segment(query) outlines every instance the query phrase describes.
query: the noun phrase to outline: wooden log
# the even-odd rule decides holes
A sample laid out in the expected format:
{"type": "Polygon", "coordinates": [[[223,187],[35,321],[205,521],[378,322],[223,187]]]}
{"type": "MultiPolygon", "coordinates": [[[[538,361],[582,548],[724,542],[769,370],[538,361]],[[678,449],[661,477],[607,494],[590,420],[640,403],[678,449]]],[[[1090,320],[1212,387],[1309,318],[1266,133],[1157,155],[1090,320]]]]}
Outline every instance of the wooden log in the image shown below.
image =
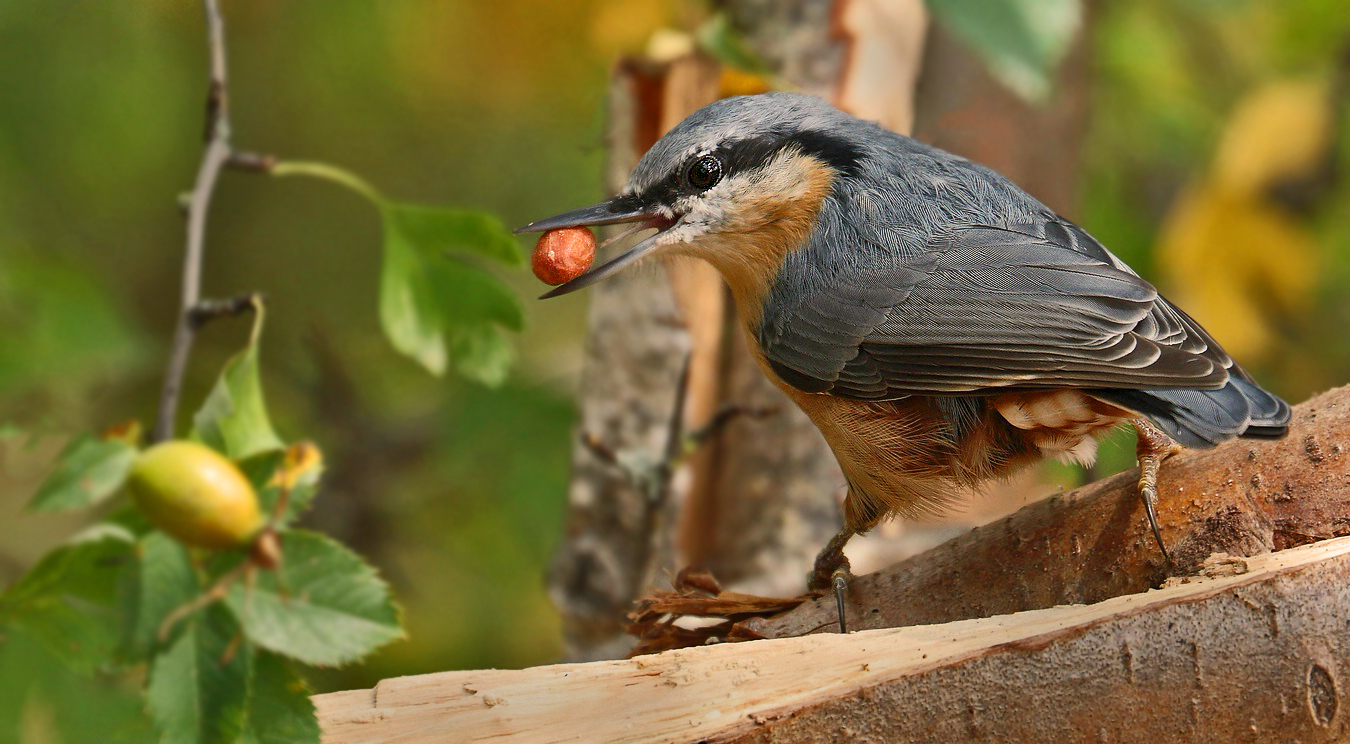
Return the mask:
{"type": "Polygon", "coordinates": [[[1350,538],[1339,538],[1239,561],[1238,574],[1206,578],[1085,606],[1067,606],[936,625],[690,648],[627,660],[554,665],[521,670],[460,671],[384,680],[373,689],[315,696],[325,742],[556,741],[658,742],[715,741],[1092,741],[1151,742],[1344,741],[1350,734],[1343,698],[1350,669],[1346,619],[1350,614],[1350,538]]]}
{"type": "MultiPolygon", "coordinates": [[[[1149,530],[1135,486],[1139,471],[1133,470],[1068,493],[1034,503],[1005,518],[973,530],[923,554],[855,580],[850,586],[847,611],[849,626],[857,629],[940,623],[1067,604],[1090,603],[1159,586],[1167,576],[1190,576],[1214,552],[1248,557],[1350,532],[1350,462],[1345,441],[1350,428],[1350,386],[1343,386],[1296,406],[1291,434],[1278,441],[1232,440],[1212,450],[1187,450],[1167,460],[1161,469],[1158,516],[1174,565],[1166,566],[1149,530]]],[[[783,616],[745,620],[734,636],[787,637],[836,629],[837,611],[832,597],[809,601],[783,616]]]]}

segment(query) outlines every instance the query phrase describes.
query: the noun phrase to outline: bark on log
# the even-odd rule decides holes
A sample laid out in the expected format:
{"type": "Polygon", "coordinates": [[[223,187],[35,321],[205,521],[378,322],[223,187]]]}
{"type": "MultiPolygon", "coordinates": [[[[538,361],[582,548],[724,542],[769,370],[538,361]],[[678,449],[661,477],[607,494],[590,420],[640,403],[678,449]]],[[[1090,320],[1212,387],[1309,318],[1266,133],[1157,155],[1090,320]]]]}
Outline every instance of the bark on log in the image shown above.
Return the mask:
{"type": "MultiPolygon", "coordinates": [[[[1174,561],[1170,569],[1165,566],[1149,529],[1136,489],[1137,469],[1033,504],[1003,519],[975,529],[928,552],[857,579],[850,585],[847,611],[850,628],[874,628],[941,623],[1066,604],[1090,603],[1159,586],[1166,577],[1194,575],[1211,553],[1250,556],[1350,533],[1350,457],[1346,453],[1350,419],[1350,386],[1342,386],[1297,406],[1290,435],[1279,441],[1232,440],[1212,450],[1185,450],[1164,462],[1160,475],[1158,516],[1162,533],[1174,561]]],[[[752,637],[787,637],[837,628],[833,597],[810,601],[781,616],[744,621],[739,633],[752,637]]]]}
{"type": "Polygon", "coordinates": [[[1144,594],[1116,597],[1095,605],[1059,607],[954,623],[683,649],[628,660],[556,665],[515,671],[495,670],[452,672],[385,680],[374,688],[315,697],[325,742],[544,741],[678,742],[847,741],[1066,741],[1161,742],[1344,741],[1350,734],[1344,698],[1350,667],[1345,618],[1350,616],[1350,538],[1340,538],[1245,560],[1242,574],[1203,579],[1144,594]]]}

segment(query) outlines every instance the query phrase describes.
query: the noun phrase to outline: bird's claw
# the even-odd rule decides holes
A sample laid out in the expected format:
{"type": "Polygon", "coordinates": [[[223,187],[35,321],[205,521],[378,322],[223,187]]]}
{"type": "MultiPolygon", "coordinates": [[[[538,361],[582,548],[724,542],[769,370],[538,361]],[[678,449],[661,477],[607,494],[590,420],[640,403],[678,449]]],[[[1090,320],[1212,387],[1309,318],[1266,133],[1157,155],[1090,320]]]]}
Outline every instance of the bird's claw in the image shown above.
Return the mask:
{"type": "Polygon", "coordinates": [[[1142,483],[1139,491],[1145,506],[1146,513],[1152,533],[1166,563],[1170,564],[1171,559],[1162,537],[1157,515],[1157,492],[1154,486],[1142,483]]]}
{"type": "Polygon", "coordinates": [[[1144,420],[1140,419],[1133,422],[1138,434],[1137,456],[1140,468],[1138,491],[1143,502],[1151,530],[1166,564],[1171,564],[1171,559],[1163,540],[1157,516],[1157,505],[1158,499],[1157,486],[1159,470],[1162,460],[1180,450],[1179,446],[1161,431],[1144,420]]]}
{"type": "Polygon", "coordinates": [[[848,634],[846,619],[846,593],[851,573],[845,565],[834,570],[831,576],[831,584],[835,595],[837,610],[839,630],[840,634],[848,634]]]}

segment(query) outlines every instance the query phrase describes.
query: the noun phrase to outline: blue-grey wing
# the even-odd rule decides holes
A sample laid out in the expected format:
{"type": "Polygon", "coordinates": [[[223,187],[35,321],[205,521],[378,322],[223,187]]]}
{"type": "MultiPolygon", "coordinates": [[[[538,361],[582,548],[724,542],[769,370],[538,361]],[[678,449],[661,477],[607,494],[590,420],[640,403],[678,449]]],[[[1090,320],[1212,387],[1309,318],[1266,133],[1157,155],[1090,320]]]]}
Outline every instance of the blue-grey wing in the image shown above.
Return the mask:
{"type": "Polygon", "coordinates": [[[924,249],[888,262],[861,262],[857,269],[826,272],[798,301],[769,309],[758,337],[769,363],[785,381],[807,392],[826,392],[857,400],[882,400],[915,394],[961,394],[1056,388],[1223,388],[1233,362],[1199,325],[1160,297],[1153,287],[1125,267],[1082,230],[1067,222],[1049,220],[1035,224],[961,227],[932,240],[924,249]]]}
{"type": "Polygon", "coordinates": [[[769,303],[757,339],[770,365],[784,381],[804,391],[863,401],[881,401],[912,395],[967,395],[1074,387],[1147,418],[1185,446],[1207,447],[1234,436],[1279,437],[1287,430],[1291,410],[1284,401],[1260,388],[1193,319],[1173,306],[1080,228],[1064,221],[1049,219],[1035,223],[1006,226],[970,226],[945,232],[918,251],[894,252],[891,261],[860,261],[817,273],[791,301],[769,303]]]}

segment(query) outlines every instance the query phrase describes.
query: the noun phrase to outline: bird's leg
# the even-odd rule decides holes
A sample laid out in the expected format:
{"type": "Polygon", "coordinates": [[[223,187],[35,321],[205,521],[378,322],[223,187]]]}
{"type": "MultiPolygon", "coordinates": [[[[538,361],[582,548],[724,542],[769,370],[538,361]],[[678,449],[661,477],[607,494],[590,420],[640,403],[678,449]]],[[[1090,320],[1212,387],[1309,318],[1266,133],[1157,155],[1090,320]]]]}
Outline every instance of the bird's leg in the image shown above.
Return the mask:
{"type": "Polygon", "coordinates": [[[846,633],[845,595],[848,583],[852,578],[849,561],[843,552],[844,547],[857,532],[854,528],[846,527],[835,535],[818,555],[808,582],[808,590],[822,592],[832,589],[836,600],[840,633],[846,633]]]}
{"type": "Polygon", "coordinates": [[[1160,465],[1163,460],[1182,449],[1163,432],[1144,419],[1134,419],[1132,423],[1137,432],[1137,457],[1140,469],[1138,491],[1144,504],[1152,532],[1166,562],[1170,563],[1170,557],[1162,538],[1157,518],[1157,484],[1160,465]]]}

